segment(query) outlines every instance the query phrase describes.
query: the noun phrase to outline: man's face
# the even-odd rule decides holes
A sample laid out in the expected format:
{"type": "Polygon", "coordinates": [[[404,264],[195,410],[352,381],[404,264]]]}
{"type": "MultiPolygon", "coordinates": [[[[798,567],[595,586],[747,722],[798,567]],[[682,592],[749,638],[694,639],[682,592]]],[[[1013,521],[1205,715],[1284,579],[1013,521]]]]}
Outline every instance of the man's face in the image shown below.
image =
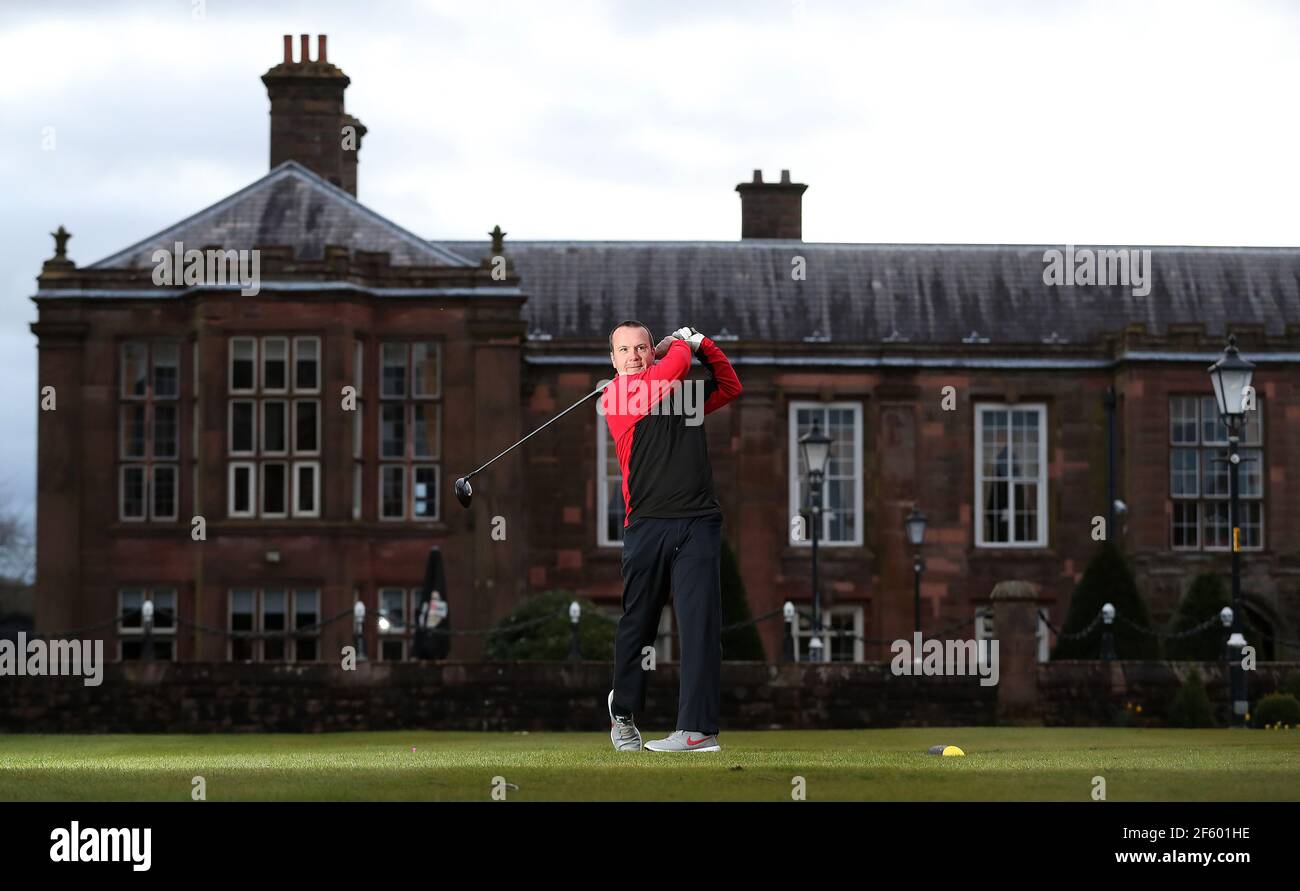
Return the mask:
{"type": "Polygon", "coordinates": [[[645,328],[627,326],[616,329],[612,334],[613,348],[611,355],[612,364],[620,375],[636,374],[648,370],[653,363],[654,359],[649,333],[645,328]]]}

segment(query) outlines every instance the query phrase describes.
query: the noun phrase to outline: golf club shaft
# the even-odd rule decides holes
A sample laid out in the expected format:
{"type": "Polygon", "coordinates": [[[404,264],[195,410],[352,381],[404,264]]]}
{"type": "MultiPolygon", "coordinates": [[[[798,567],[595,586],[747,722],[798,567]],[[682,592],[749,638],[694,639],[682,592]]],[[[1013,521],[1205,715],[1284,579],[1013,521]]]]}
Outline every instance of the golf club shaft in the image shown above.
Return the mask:
{"type": "Polygon", "coordinates": [[[526,441],[533,436],[571,411],[603,391],[605,387],[603,384],[554,417],[546,422],[524,437],[485,463],[480,467],[463,478],[467,480],[483,470],[500,458],[526,441]]]}

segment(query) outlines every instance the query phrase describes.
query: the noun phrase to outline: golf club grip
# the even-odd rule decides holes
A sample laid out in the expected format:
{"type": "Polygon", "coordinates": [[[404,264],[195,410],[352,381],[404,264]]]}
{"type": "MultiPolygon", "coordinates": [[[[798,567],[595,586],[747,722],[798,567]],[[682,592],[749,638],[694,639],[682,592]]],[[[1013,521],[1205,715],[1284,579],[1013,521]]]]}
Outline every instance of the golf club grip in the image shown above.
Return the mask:
{"type": "Polygon", "coordinates": [[[601,385],[566,409],[537,428],[466,476],[466,480],[480,472],[497,460],[526,441],[539,432],[591,398],[601,393],[607,385],[601,385]]]}

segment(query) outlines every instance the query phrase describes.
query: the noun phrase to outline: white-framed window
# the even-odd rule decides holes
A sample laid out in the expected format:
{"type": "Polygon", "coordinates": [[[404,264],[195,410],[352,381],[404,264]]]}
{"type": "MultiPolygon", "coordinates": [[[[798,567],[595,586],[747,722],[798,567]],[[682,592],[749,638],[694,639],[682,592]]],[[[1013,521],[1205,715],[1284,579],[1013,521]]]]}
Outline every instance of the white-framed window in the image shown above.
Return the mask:
{"type": "Polygon", "coordinates": [[[174,586],[161,587],[125,587],[118,590],[118,611],[120,618],[118,640],[118,661],[135,661],[144,658],[142,605],[147,599],[154,604],[152,639],[152,659],[170,662],[176,658],[175,639],[177,608],[177,590],[174,586]]]}
{"type": "MultiPolygon", "coordinates": [[[[788,469],[789,491],[788,515],[792,518],[809,509],[811,505],[806,469],[799,438],[813,429],[814,423],[832,440],[823,483],[822,524],[819,533],[819,546],[860,546],[863,542],[863,450],[862,405],[856,402],[797,402],[790,403],[788,421],[788,469]]],[[[802,538],[796,537],[796,523],[788,524],[788,540],[791,545],[811,547],[811,532],[802,538]]]]}
{"type": "Polygon", "coordinates": [[[172,341],[132,341],[121,343],[119,349],[118,417],[119,423],[118,447],[119,519],[123,521],[175,521],[179,510],[180,407],[179,392],[180,343],[172,341]]]}
{"type": "Polygon", "coordinates": [[[976,407],[975,430],[975,544],[979,547],[1047,547],[1047,408],[1045,404],[1005,404],[979,403],[976,407]]]}
{"type": "MultiPolygon", "coordinates": [[[[1215,397],[1203,395],[1170,397],[1170,545],[1174,550],[1231,550],[1230,493],[1228,431],[1219,413],[1215,397]]],[[[1264,492],[1263,405],[1261,397],[1255,410],[1246,413],[1240,435],[1238,475],[1241,542],[1241,550],[1262,550],[1264,537],[1264,492]]]]}
{"type": "Polygon", "coordinates": [[[598,414],[596,423],[597,445],[596,471],[597,487],[597,545],[601,547],[622,547],[625,533],[625,504],[622,491],[622,477],[615,444],[605,419],[598,414]]]}
{"type": "Polygon", "coordinates": [[[410,640],[408,633],[418,614],[419,601],[422,589],[385,586],[378,589],[378,634],[379,638],[378,657],[379,661],[404,661],[408,658],[410,640]]]}
{"type": "MultiPolygon", "coordinates": [[[[378,474],[378,497],[379,519],[388,521],[440,519],[440,494],[441,393],[440,348],[436,342],[385,342],[380,344],[380,383],[377,416],[379,457],[378,474]]],[[[360,453],[359,436],[353,450],[360,453]]]]}
{"type": "MultiPolygon", "coordinates": [[[[864,647],[863,643],[864,615],[863,608],[859,606],[836,606],[821,611],[823,654],[823,661],[834,662],[864,662],[864,647]]],[[[797,627],[794,636],[795,661],[806,661],[813,632],[810,606],[805,603],[796,614],[797,627]]]]}
{"type": "Polygon", "coordinates": [[[322,486],[320,461],[294,460],[320,457],[321,421],[320,398],[300,398],[321,392],[321,340],[315,336],[281,336],[241,336],[229,338],[229,384],[227,441],[228,461],[228,516],[232,518],[320,518],[319,495],[322,486]]]}
{"type": "Polygon", "coordinates": [[[258,637],[231,637],[228,641],[228,660],[233,661],[316,661],[319,656],[320,591],[316,588],[295,588],[276,585],[237,587],[228,591],[228,628],[232,633],[263,635],[258,637]]]}

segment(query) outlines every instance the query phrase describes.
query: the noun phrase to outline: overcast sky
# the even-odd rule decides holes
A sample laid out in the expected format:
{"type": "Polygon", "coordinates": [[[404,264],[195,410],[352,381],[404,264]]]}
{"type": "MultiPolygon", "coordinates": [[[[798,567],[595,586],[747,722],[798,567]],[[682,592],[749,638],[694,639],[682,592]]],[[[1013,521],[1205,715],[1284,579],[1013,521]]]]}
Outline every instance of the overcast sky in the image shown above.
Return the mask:
{"type": "Polygon", "coordinates": [[[0,240],[0,394],[7,437],[0,439],[0,490],[30,506],[35,485],[36,356],[31,293],[58,224],[71,230],[70,258],[87,265],[198,210],[262,176],[268,168],[268,100],[259,76],[281,60],[283,34],[328,34],[330,59],[352,78],[346,106],[370,128],[360,155],[359,199],[399,224],[432,238],[479,238],[497,222],[515,238],[730,240],[740,236],[737,185],[759,167],[773,180],[784,167],[806,184],[803,233],[807,241],[1295,245],[1300,185],[1295,97],[1300,81],[1300,5],[1284,3],[829,2],[825,0],[597,2],[234,2],[230,1],[46,2],[0,6],[0,184],[3,194],[0,240]]]}

